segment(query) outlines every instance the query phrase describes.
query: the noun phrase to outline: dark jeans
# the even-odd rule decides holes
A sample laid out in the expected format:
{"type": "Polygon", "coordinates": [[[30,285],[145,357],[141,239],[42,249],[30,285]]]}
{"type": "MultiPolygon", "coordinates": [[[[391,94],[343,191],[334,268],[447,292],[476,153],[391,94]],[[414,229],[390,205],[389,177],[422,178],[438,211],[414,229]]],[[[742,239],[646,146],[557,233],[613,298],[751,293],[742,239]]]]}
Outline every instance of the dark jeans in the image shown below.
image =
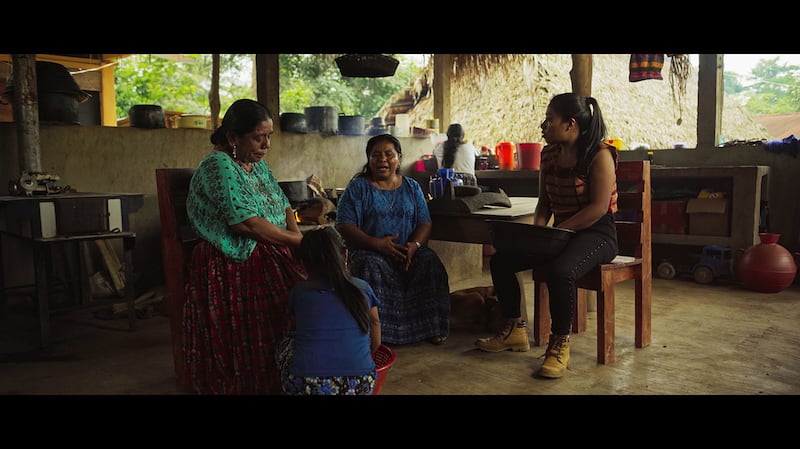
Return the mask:
{"type": "Polygon", "coordinates": [[[607,214],[591,227],[576,233],[571,239],[564,251],[554,259],[545,260],[535,257],[524,257],[497,252],[491,257],[490,264],[492,279],[504,318],[516,318],[521,316],[521,296],[520,287],[515,274],[528,269],[537,270],[537,276],[543,274],[548,286],[550,299],[549,304],[551,316],[551,332],[556,335],[569,335],[577,296],[576,280],[583,276],[598,264],[610,262],[619,253],[613,216],[607,214]]]}

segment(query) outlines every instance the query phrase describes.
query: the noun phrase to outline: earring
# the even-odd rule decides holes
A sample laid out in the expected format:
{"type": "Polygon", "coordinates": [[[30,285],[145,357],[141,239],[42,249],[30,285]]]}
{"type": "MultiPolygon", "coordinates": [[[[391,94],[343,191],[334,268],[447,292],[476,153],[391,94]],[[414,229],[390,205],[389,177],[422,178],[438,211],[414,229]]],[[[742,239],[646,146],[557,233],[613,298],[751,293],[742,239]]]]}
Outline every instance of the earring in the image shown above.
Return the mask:
{"type": "Polygon", "coordinates": [[[232,156],[234,160],[238,160],[237,150],[237,146],[235,145],[233,145],[232,150],[232,156]]]}

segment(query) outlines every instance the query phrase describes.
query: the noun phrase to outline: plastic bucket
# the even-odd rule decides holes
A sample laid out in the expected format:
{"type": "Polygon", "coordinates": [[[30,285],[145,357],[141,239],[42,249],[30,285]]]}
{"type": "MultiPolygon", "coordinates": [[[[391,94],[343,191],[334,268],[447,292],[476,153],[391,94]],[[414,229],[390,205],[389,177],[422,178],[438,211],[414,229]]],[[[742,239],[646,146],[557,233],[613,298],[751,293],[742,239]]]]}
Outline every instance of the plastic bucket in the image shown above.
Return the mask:
{"type": "Polygon", "coordinates": [[[540,169],[540,165],[541,153],[543,146],[541,143],[519,143],[518,147],[520,168],[524,170],[536,170],[540,169]]]}
{"type": "Polygon", "coordinates": [[[382,343],[373,356],[376,365],[377,377],[372,393],[374,395],[378,395],[383,386],[388,375],[388,372],[395,362],[396,360],[396,354],[392,349],[382,343]]]}
{"type": "Polygon", "coordinates": [[[514,170],[514,156],[515,144],[508,142],[502,142],[497,145],[495,150],[498,161],[499,169],[502,170],[514,170]]]}
{"type": "Polygon", "coordinates": [[[408,137],[410,134],[410,118],[409,114],[395,114],[395,136],[400,137],[408,137]]]}

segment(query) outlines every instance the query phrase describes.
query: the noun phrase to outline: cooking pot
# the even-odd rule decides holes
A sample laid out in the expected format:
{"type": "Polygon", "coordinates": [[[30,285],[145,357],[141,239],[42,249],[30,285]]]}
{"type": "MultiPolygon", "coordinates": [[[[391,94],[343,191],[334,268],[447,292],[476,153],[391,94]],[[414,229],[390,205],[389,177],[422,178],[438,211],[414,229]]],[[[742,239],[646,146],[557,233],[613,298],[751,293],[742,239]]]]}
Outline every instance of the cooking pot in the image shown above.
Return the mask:
{"type": "Polygon", "coordinates": [[[38,113],[40,122],[52,124],[72,124],[79,125],[79,101],[77,97],[72,94],[52,92],[41,92],[39,95],[39,109],[38,113]]]}
{"type": "Polygon", "coordinates": [[[304,112],[306,120],[306,125],[309,133],[318,133],[326,135],[334,135],[338,133],[338,112],[336,107],[332,106],[313,106],[304,108],[304,112]]]}
{"type": "Polygon", "coordinates": [[[185,128],[208,129],[208,119],[206,116],[194,114],[183,114],[176,118],[177,127],[181,128],[185,128]]]}
{"type": "Polygon", "coordinates": [[[132,106],[129,112],[130,126],[138,128],[166,128],[165,114],[163,109],[160,105],[142,104],[132,106]]]}
{"type": "Polygon", "coordinates": [[[312,196],[312,192],[308,187],[308,183],[304,180],[299,181],[279,181],[278,184],[284,192],[292,205],[295,206],[295,205],[309,200],[312,196]]]}
{"type": "MultiPolygon", "coordinates": [[[[66,67],[57,63],[42,61],[36,61],[36,73],[37,91],[39,95],[46,93],[58,93],[75,97],[80,104],[92,97],[89,93],[82,90],[66,67]]],[[[3,95],[5,101],[13,96],[14,82],[13,76],[8,82],[3,95]]]]}
{"type": "Polygon", "coordinates": [[[365,134],[365,120],[363,115],[354,115],[350,116],[344,115],[340,115],[338,121],[338,128],[339,134],[344,135],[360,136],[365,134]]]}
{"type": "Polygon", "coordinates": [[[281,131],[305,134],[308,132],[305,114],[302,113],[286,112],[280,115],[280,127],[281,131]]]}

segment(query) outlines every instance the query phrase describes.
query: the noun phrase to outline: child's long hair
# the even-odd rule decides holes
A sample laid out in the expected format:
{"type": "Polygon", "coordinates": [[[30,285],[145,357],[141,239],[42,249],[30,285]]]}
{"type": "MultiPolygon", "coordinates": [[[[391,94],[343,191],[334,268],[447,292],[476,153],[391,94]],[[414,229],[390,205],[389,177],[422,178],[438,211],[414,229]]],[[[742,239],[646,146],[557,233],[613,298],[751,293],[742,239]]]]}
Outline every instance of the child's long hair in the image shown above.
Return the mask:
{"type": "Polygon", "coordinates": [[[308,272],[309,277],[327,281],[353,316],[364,333],[369,331],[371,318],[369,305],[365,296],[361,290],[352,280],[346,266],[344,241],[334,227],[328,226],[322,228],[309,231],[302,238],[298,253],[308,272]]]}

